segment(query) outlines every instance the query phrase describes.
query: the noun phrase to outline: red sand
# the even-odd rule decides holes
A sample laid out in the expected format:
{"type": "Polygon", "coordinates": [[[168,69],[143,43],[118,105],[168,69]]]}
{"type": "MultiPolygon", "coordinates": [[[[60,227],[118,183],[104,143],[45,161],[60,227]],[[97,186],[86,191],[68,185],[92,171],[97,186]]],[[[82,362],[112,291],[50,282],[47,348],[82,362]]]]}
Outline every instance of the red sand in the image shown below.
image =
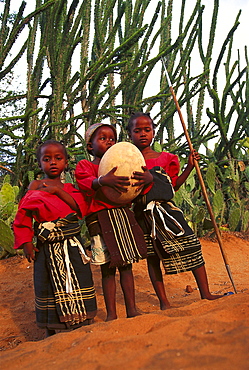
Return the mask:
{"type": "MultiPolygon", "coordinates": [[[[105,310],[101,286],[100,272],[98,267],[93,267],[93,271],[98,303],[98,313],[94,324],[70,332],[59,333],[44,340],[44,331],[36,327],[35,321],[32,267],[24,258],[16,256],[0,262],[1,283],[0,322],[1,331],[0,336],[0,370],[11,369],[75,369],[115,369],[119,367],[133,369],[177,369],[201,369],[224,370],[230,369],[249,370],[249,281],[248,277],[249,257],[249,241],[229,233],[223,233],[222,238],[238,293],[215,301],[201,300],[192,273],[185,273],[173,276],[165,276],[165,285],[172,309],[160,312],[158,302],[147,274],[146,261],[140,262],[133,267],[135,282],[137,307],[143,315],[133,318],[126,319],[123,298],[118,282],[117,299],[118,319],[111,322],[105,322],[105,310]],[[188,284],[194,289],[192,293],[185,292],[188,284]]],[[[223,293],[233,290],[217,242],[201,239],[210,286],[212,293],[223,293]]]]}

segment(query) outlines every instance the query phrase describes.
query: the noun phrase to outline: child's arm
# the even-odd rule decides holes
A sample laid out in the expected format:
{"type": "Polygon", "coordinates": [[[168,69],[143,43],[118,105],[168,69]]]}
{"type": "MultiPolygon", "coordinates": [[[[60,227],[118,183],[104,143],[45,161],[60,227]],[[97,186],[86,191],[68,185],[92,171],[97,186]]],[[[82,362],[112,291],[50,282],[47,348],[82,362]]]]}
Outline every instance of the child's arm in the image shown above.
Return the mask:
{"type": "Polygon", "coordinates": [[[178,190],[180,187],[186,180],[193,169],[194,167],[194,160],[199,161],[200,157],[199,153],[194,149],[193,150],[190,154],[188,159],[188,163],[186,167],[182,173],[177,179],[176,181],[176,185],[174,186],[174,190],[178,190]]]}
{"type": "MultiPolygon", "coordinates": [[[[22,199],[19,204],[19,208],[16,214],[13,224],[14,237],[15,237],[14,249],[24,249],[24,253],[29,262],[35,260],[34,251],[40,251],[34,246],[32,242],[34,234],[33,223],[33,217],[31,211],[22,207],[22,199]]],[[[25,196],[24,198],[24,204],[25,202],[25,196]]]]}
{"type": "Polygon", "coordinates": [[[55,195],[63,201],[78,214],[79,217],[81,217],[81,213],[77,203],[76,202],[72,196],[61,188],[57,186],[53,185],[48,185],[44,182],[42,188],[39,188],[40,191],[44,191],[55,195]]]}
{"type": "Polygon", "coordinates": [[[115,167],[105,175],[94,179],[92,182],[92,186],[93,190],[97,190],[101,187],[104,186],[108,186],[114,189],[119,193],[127,192],[127,188],[126,187],[130,185],[129,177],[125,176],[116,176],[115,173],[116,169],[117,171],[117,167],[115,167]]]}

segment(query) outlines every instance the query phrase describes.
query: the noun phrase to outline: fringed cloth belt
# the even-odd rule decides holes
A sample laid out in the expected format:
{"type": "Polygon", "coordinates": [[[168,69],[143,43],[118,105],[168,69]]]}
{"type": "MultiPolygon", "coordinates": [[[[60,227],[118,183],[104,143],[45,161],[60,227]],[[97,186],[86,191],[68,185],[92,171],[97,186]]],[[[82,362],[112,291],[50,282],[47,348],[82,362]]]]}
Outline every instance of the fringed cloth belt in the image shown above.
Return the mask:
{"type": "Polygon", "coordinates": [[[77,247],[84,264],[88,263],[90,259],[86,254],[82,245],[75,235],[80,234],[81,227],[79,226],[77,215],[73,213],[68,215],[64,218],[60,218],[51,222],[43,222],[36,227],[36,233],[39,240],[48,246],[48,263],[50,267],[51,275],[51,281],[53,288],[55,297],[55,301],[57,309],[61,322],[68,322],[72,325],[82,322],[86,319],[86,312],[79,282],[69,257],[68,247],[77,247]]]}
{"type": "MultiPolygon", "coordinates": [[[[156,240],[156,229],[155,212],[157,212],[157,214],[160,220],[161,221],[165,231],[170,233],[177,237],[184,235],[185,231],[183,227],[181,225],[173,216],[168,213],[164,207],[162,207],[161,202],[157,201],[150,201],[150,202],[146,207],[143,212],[149,211],[151,216],[152,224],[151,237],[156,240]]],[[[181,211],[182,210],[178,209],[177,210],[181,212],[181,211]]],[[[168,204],[170,204],[169,201],[168,204]]]]}
{"type": "Polygon", "coordinates": [[[111,257],[110,267],[116,267],[132,263],[147,257],[147,247],[144,239],[144,235],[142,230],[135,219],[134,213],[126,207],[118,208],[106,209],[87,216],[86,221],[89,230],[90,236],[101,234],[107,247],[111,257]]]}

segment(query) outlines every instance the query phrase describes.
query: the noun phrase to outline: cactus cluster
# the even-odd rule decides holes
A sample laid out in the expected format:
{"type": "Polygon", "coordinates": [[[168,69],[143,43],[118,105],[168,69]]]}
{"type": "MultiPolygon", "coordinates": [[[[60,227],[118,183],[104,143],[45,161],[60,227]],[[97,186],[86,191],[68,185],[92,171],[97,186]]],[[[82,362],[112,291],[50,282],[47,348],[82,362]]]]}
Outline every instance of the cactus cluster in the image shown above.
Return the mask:
{"type": "MultiPolygon", "coordinates": [[[[202,171],[203,176],[215,219],[218,226],[222,229],[233,231],[238,231],[247,232],[249,228],[249,168],[246,164],[239,166],[237,161],[231,159],[230,161],[226,161],[226,165],[221,166],[216,164],[215,161],[209,163],[202,171]]],[[[202,236],[205,231],[213,227],[209,214],[199,187],[198,181],[194,181],[195,176],[193,171],[190,178],[189,177],[184,185],[176,192],[175,201],[183,210],[190,225],[199,236],[202,236]]]]}
{"type": "Polygon", "coordinates": [[[14,237],[11,225],[13,221],[18,207],[17,200],[17,196],[19,192],[19,187],[10,185],[10,178],[7,174],[4,179],[3,183],[0,190],[0,259],[5,257],[8,255],[13,255],[17,253],[13,248],[14,241],[14,237]]]}

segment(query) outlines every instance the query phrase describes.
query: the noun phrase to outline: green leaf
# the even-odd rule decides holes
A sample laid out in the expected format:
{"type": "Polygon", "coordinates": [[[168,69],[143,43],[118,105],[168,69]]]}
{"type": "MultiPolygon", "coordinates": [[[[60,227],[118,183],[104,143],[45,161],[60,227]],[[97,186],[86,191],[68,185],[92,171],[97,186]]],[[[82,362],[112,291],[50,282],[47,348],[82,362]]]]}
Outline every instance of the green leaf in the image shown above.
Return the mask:
{"type": "Polygon", "coordinates": [[[230,210],[228,222],[229,224],[229,228],[231,231],[235,231],[239,223],[241,214],[240,209],[237,207],[235,207],[230,210]]]}
{"type": "Polygon", "coordinates": [[[249,210],[246,210],[244,213],[243,217],[242,218],[242,229],[245,233],[248,230],[249,226],[249,210]]]}
{"type": "Polygon", "coordinates": [[[208,167],[207,169],[206,176],[206,180],[209,188],[212,193],[215,194],[215,164],[211,162],[208,167]]]}
{"type": "Polygon", "coordinates": [[[27,172],[29,183],[33,181],[34,179],[34,171],[27,171],[27,172]]]}
{"type": "Polygon", "coordinates": [[[6,224],[3,220],[0,219],[0,246],[9,253],[14,254],[16,254],[16,252],[13,248],[14,242],[14,237],[13,232],[10,227],[10,226],[6,224]]]}
{"type": "Polygon", "coordinates": [[[181,206],[183,202],[182,191],[181,193],[182,188],[179,189],[179,190],[175,192],[174,199],[174,201],[178,207],[182,207],[181,206]]]}
{"type": "Polygon", "coordinates": [[[160,143],[158,142],[154,142],[153,147],[153,149],[157,152],[162,152],[162,147],[160,143]]]}
{"type": "Polygon", "coordinates": [[[193,172],[192,172],[190,176],[187,179],[185,183],[187,191],[191,192],[194,188],[196,184],[195,179],[193,172]]]}
{"type": "Polygon", "coordinates": [[[224,206],[224,199],[223,194],[221,190],[222,189],[218,189],[214,195],[213,200],[213,208],[215,216],[217,217],[222,210],[224,206]]]}
{"type": "Polygon", "coordinates": [[[14,212],[14,208],[15,206],[14,202],[9,202],[5,204],[0,208],[0,217],[1,219],[6,221],[12,214],[14,212]]]}
{"type": "Polygon", "coordinates": [[[1,189],[0,194],[0,204],[3,205],[4,205],[9,202],[14,202],[15,200],[15,192],[12,187],[9,183],[4,183],[1,189]]]}
{"type": "Polygon", "coordinates": [[[199,223],[203,222],[205,214],[205,208],[203,207],[195,207],[193,210],[193,220],[195,223],[199,223]]]}
{"type": "Polygon", "coordinates": [[[13,190],[15,194],[15,197],[16,199],[19,193],[19,187],[17,186],[13,186],[13,190]]]}
{"type": "Polygon", "coordinates": [[[249,180],[249,166],[247,166],[245,170],[245,172],[248,182],[249,180]]]}
{"type": "Polygon", "coordinates": [[[3,183],[10,183],[10,179],[11,181],[10,176],[11,175],[6,175],[4,178],[3,183]]]}
{"type": "Polygon", "coordinates": [[[194,205],[191,199],[191,196],[189,192],[183,187],[181,187],[176,193],[176,195],[179,191],[180,189],[180,193],[181,199],[191,206],[191,208],[194,208],[194,205]]]}
{"type": "Polygon", "coordinates": [[[69,172],[65,172],[65,183],[69,183],[73,184],[73,180],[69,172]]]}
{"type": "Polygon", "coordinates": [[[247,191],[249,192],[249,182],[245,182],[244,185],[247,191]]]}

